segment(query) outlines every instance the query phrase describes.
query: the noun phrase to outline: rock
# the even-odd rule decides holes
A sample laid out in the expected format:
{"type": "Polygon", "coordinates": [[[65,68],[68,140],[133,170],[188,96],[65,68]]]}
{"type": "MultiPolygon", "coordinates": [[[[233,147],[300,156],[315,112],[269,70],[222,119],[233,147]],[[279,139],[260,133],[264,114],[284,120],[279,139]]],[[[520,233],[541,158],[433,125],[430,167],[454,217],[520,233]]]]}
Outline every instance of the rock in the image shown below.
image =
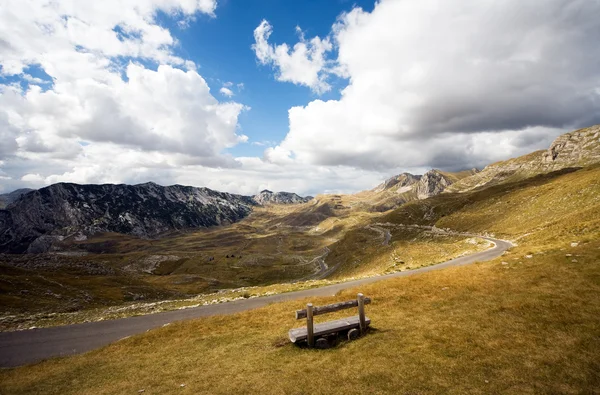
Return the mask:
{"type": "Polygon", "coordinates": [[[572,259],[572,261],[570,262],[576,263],[579,261],[576,259],[572,259]]]}
{"type": "Polygon", "coordinates": [[[533,255],[526,255],[525,258],[529,259],[533,258],[533,255]]]}
{"type": "Polygon", "coordinates": [[[45,252],[52,247],[53,239],[47,238],[76,234],[75,238],[101,232],[113,232],[133,235],[144,238],[152,238],[171,230],[214,226],[236,222],[249,215],[256,203],[251,197],[218,192],[209,189],[177,185],[164,187],[153,183],[134,185],[83,185],[68,183],[58,183],[23,195],[6,208],[0,210],[0,253],[45,252]]]}
{"type": "Polygon", "coordinates": [[[508,265],[508,262],[502,261],[504,262],[501,262],[502,265],[508,265]]]}
{"type": "Polygon", "coordinates": [[[586,166],[600,162],[600,143],[596,136],[600,130],[600,124],[591,127],[564,134],[555,139],[547,151],[538,151],[516,158],[491,164],[487,166],[480,172],[462,179],[447,187],[446,192],[463,192],[486,186],[496,185],[502,183],[531,177],[540,174],[586,166]]]}
{"type": "Polygon", "coordinates": [[[573,255],[571,254],[565,254],[566,257],[570,257],[573,255]]]}
{"type": "Polygon", "coordinates": [[[260,205],[279,204],[292,204],[305,203],[313,199],[313,196],[302,197],[294,193],[286,192],[274,192],[267,190],[263,190],[258,194],[253,196],[252,198],[256,203],[260,205]]]}
{"type": "Polygon", "coordinates": [[[412,189],[412,186],[418,182],[422,177],[419,175],[415,175],[408,173],[403,173],[389,178],[375,188],[374,187],[373,192],[382,192],[386,190],[389,190],[395,187],[397,193],[402,193],[412,189]]]}
{"type": "Polygon", "coordinates": [[[577,242],[573,242],[569,245],[572,247],[577,247],[579,243],[577,242]]]}
{"type": "Polygon", "coordinates": [[[442,290],[447,290],[450,288],[448,287],[443,287],[442,290]]]}
{"type": "Polygon", "coordinates": [[[446,187],[452,184],[452,180],[437,170],[433,169],[423,175],[420,179],[416,187],[417,195],[419,199],[425,199],[429,197],[437,195],[444,191],[446,187]]]}
{"type": "Polygon", "coordinates": [[[185,387],[185,384],[180,384],[181,389],[182,388],[185,387]]]}

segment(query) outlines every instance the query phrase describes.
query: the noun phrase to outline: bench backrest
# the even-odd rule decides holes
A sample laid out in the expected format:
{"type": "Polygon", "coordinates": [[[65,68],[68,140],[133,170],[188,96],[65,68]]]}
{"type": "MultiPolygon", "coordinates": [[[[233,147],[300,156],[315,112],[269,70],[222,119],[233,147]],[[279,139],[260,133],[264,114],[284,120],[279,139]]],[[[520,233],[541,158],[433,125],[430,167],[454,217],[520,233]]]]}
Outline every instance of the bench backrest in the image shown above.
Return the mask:
{"type": "Polygon", "coordinates": [[[366,321],[364,309],[364,305],[371,303],[371,299],[367,297],[366,299],[363,294],[359,293],[356,300],[315,307],[310,303],[307,304],[307,308],[302,310],[297,310],[295,313],[296,319],[301,319],[306,318],[307,322],[307,340],[309,347],[314,347],[314,331],[313,316],[316,315],[324,314],[354,307],[358,307],[360,327],[360,333],[363,334],[366,330],[366,321]]]}
{"type": "MultiPolygon", "coordinates": [[[[358,299],[354,300],[321,306],[314,306],[312,311],[313,316],[318,315],[329,313],[349,308],[358,307],[359,303],[358,299]]],[[[296,319],[302,319],[307,318],[307,309],[302,309],[295,312],[296,319]]],[[[370,304],[372,300],[368,297],[364,297],[364,304],[370,304]]]]}

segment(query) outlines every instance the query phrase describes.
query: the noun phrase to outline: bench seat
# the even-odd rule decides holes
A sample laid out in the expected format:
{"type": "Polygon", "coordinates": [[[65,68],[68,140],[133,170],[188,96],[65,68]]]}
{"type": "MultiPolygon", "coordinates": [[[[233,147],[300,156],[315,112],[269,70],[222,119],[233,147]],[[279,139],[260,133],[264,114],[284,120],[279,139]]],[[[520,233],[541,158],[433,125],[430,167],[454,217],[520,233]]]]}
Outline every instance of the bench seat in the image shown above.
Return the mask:
{"type": "MultiPolygon", "coordinates": [[[[316,337],[360,327],[359,315],[317,324],[314,325],[314,336],[316,337]]],[[[292,343],[296,343],[298,341],[307,340],[307,327],[301,327],[289,330],[289,337],[292,343]]],[[[370,325],[370,319],[365,316],[366,325],[370,325]]]]}

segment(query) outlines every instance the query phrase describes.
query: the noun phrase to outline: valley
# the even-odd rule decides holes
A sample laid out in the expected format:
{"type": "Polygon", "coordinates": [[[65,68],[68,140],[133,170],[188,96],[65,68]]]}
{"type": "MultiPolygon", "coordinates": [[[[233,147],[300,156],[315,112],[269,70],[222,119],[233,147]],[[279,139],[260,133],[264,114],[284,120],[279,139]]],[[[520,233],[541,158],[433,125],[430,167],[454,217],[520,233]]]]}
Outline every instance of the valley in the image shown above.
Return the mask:
{"type": "MultiPolygon", "coordinates": [[[[232,196],[237,208],[248,212],[227,225],[197,229],[185,228],[166,230],[157,237],[140,237],[137,229],[154,229],[143,215],[129,216],[136,224],[129,233],[108,232],[113,217],[98,202],[98,192],[85,186],[57,186],[47,202],[59,201],[56,196],[68,196],[71,206],[102,213],[105,226],[96,220],[90,225],[84,214],[66,215],[60,221],[71,221],[71,225],[42,233],[29,246],[50,242],[42,254],[0,254],[0,307],[0,330],[12,330],[102,320],[157,312],[305,289],[348,280],[416,269],[487,249],[491,245],[477,235],[491,235],[529,246],[531,254],[552,247],[567,236],[578,240],[581,234],[595,234],[599,226],[596,217],[598,193],[597,141],[600,128],[594,127],[560,137],[547,151],[488,166],[481,172],[473,170],[453,174],[434,170],[422,176],[403,174],[393,177],[371,190],[350,195],[332,194],[303,198],[294,194],[265,191],[255,197],[232,196]],[[94,196],[93,204],[81,199],[87,192],[94,196]],[[470,185],[457,193],[456,185],[470,185]],[[542,158],[555,158],[560,164],[542,158]],[[502,179],[488,174],[502,174],[502,179]],[[80,191],[71,196],[69,190],[80,191]]],[[[179,203],[200,196],[214,196],[218,205],[232,206],[217,199],[228,199],[227,195],[204,189],[177,186],[163,188],[152,183],[125,189],[118,185],[116,189],[148,203],[144,190],[164,201],[160,203],[162,219],[172,215],[164,205],[173,200],[178,210],[195,211],[197,206],[179,203]]],[[[16,198],[4,215],[26,217],[18,207],[32,207],[46,195],[30,192],[16,198]]],[[[201,197],[199,221],[213,221],[205,212],[215,212],[218,218],[228,212],[206,206],[209,198],[201,197]]],[[[16,240],[13,233],[4,232],[4,240],[16,240]]],[[[122,202],[119,207],[125,210],[132,210],[122,202]]]]}

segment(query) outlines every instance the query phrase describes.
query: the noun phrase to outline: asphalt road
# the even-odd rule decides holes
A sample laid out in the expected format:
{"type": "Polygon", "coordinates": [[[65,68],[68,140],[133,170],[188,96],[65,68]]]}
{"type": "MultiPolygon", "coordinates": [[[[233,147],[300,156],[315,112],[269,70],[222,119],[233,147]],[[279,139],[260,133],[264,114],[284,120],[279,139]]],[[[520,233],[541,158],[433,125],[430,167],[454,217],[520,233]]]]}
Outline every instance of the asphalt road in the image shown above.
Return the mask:
{"type": "Polygon", "coordinates": [[[386,279],[414,275],[421,273],[493,259],[499,256],[512,245],[508,242],[491,238],[485,238],[496,244],[493,248],[467,256],[458,258],[435,265],[408,271],[367,278],[316,288],[263,297],[246,299],[225,303],[127,318],[47,328],[42,328],[20,331],[0,333],[0,368],[13,367],[37,362],[48,358],[83,353],[107,345],[120,339],[152,329],[176,321],[215,315],[230,314],[261,307],[278,302],[317,296],[332,296],[341,290],[367,284],[386,279]]]}

